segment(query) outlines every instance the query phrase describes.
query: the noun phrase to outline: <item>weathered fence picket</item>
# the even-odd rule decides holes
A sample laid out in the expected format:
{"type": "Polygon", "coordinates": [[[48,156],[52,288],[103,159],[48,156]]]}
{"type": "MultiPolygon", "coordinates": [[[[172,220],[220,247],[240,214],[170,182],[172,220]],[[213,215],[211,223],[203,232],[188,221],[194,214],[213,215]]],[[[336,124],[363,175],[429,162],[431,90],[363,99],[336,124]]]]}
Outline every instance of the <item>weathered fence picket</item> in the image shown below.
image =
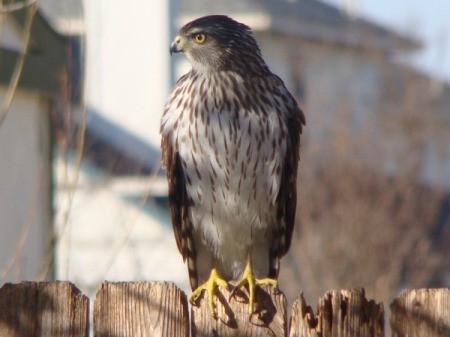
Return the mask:
{"type": "Polygon", "coordinates": [[[101,288],[97,293],[94,305],[94,337],[114,337],[118,336],[125,337],[132,336],[147,337],[160,336],[189,337],[189,326],[188,307],[186,295],[176,287],[173,283],[141,282],[114,283],[104,282],[101,288]]]}
{"type": "Polygon", "coordinates": [[[289,337],[349,337],[353,336],[364,337],[380,337],[384,336],[384,309],[382,303],[377,303],[372,300],[368,301],[365,296],[364,289],[353,289],[355,290],[328,291],[324,296],[319,299],[317,315],[315,314],[310,306],[307,306],[302,293],[294,303],[290,325],[290,332],[289,337]]]}
{"type": "MultiPolygon", "coordinates": [[[[248,314],[248,293],[240,290],[230,297],[230,289],[219,289],[215,299],[217,319],[212,318],[205,296],[198,299],[198,304],[192,307],[189,321],[187,296],[172,283],[164,282],[124,282],[116,283],[104,282],[95,299],[93,317],[93,337],[129,337],[133,336],[172,337],[216,337],[259,337],[263,336],[282,337],[384,337],[384,312],[382,304],[365,298],[364,289],[328,291],[319,301],[316,313],[306,304],[302,294],[294,304],[288,328],[286,313],[286,300],[282,293],[271,287],[257,288],[255,311],[252,315],[248,314]]],[[[89,337],[89,300],[70,282],[24,282],[19,284],[5,284],[0,290],[0,337],[89,337]]],[[[394,337],[450,337],[450,289],[425,289],[405,291],[391,303],[392,316],[390,320],[394,337]]]]}
{"type": "Polygon", "coordinates": [[[393,333],[392,337],[406,337],[443,336],[447,337],[450,336],[450,288],[445,289],[430,289],[408,290],[403,291],[391,304],[391,324],[393,333]]]}
{"type": "Polygon", "coordinates": [[[5,284],[0,290],[0,337],[39,337],[43,336],[74,337],[84,337],[88,336],[89,321],[89,300],[72,284],[68,282],[44,282],[40,283],[30,282],[25,282],[18,284],[5,284]]]}

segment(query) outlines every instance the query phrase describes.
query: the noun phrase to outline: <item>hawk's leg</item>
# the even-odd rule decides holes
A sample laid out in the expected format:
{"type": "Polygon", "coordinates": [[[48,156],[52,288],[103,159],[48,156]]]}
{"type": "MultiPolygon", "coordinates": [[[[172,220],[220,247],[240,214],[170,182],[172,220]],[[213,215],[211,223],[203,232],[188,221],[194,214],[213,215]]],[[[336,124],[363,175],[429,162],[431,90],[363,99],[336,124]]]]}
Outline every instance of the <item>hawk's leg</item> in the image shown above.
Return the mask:
{"type": "Polygon", "coordinates": [[[208,298],[208,304],[211,312],[214,317],[216,317],[214,304],[213,299],[215,288],[218,286],[227,287],[227,283],[219,274],[215,266],[211,271],[209,279],[204,283],[196,288],[189,297],[189,302],[194,305],[195,300],[200,296],[203,290],[206,290],[208,298]]]}
{"type": "Polygon", "coordinates": [[[261,285],[271,285],[275,287],[278,285],[278,280],[269,278],[258,279],[254,276],[252,266],[250,253],[247,257],[247,260],[245,269],[241,279],[237,285],[236,285],[231,294],[230,297],[234,295],[234,293],[237,289],[241,288],[247,284],[249,289],[249,314],[252,314],[254,311],[255,287],[261,285]]]}

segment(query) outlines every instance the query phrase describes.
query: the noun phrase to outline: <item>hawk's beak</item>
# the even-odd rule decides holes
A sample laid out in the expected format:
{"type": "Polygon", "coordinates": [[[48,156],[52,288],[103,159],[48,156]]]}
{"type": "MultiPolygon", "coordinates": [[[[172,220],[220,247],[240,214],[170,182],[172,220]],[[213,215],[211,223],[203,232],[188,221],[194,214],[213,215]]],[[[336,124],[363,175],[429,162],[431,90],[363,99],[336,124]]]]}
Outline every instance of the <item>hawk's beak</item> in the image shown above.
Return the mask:
{"type": "Polygon", "coordinates": [[[182,40],[180,36],[176,36],[172,44],[171,43],[170,51],[170,55],[172,55],[172,53],[176,53],[181,52],[183,51],[182,40]]]}

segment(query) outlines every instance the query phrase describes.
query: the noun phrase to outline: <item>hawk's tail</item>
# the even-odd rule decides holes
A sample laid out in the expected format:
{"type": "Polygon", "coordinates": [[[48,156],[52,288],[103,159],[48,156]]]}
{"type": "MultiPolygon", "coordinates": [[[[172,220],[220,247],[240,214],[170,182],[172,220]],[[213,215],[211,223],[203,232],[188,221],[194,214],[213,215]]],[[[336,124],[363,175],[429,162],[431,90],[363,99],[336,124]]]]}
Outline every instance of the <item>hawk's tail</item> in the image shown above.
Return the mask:
{"type": "Polygon", "coordinates": [[[269,273],[268,277],[272,279],[278,279],[279,272],[280,268],[280,260],[278,256],[272,251],[271,251],[270,255],[269,264],[269,273]]]}

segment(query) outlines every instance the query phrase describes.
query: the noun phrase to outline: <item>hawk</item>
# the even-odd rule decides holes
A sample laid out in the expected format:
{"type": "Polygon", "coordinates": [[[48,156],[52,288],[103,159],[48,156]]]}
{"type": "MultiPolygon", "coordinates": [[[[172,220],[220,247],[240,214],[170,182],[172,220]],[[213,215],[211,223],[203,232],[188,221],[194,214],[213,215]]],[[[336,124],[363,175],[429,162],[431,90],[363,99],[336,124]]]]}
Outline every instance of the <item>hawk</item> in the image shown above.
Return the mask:
{"type": "Polygon", "coordinates": [[[249,285],[249,312],[253,313],[255,286],[262,284],[277,285],[280,258],[286,254],[290,246],[296,209],[296,180],[299,157],[300,136],[305,120],[303,113],[281,79],[269,70],[250,28],[226,16],[213,15],[199,18],[182,27],[170,48],[170,53],[184,52],[192,65],[191,70],[179,79],[165,107],[161,122],[162,165],[167,170],[170,210],[177,246],[188,265],[190,282],[193,292],[189,301],[194,302],[204,289],[208,292],[209,306],[214,316],[213,296],[216,286],[226,286],[229,281],[238,281],[235,289],[249,285]]]}

